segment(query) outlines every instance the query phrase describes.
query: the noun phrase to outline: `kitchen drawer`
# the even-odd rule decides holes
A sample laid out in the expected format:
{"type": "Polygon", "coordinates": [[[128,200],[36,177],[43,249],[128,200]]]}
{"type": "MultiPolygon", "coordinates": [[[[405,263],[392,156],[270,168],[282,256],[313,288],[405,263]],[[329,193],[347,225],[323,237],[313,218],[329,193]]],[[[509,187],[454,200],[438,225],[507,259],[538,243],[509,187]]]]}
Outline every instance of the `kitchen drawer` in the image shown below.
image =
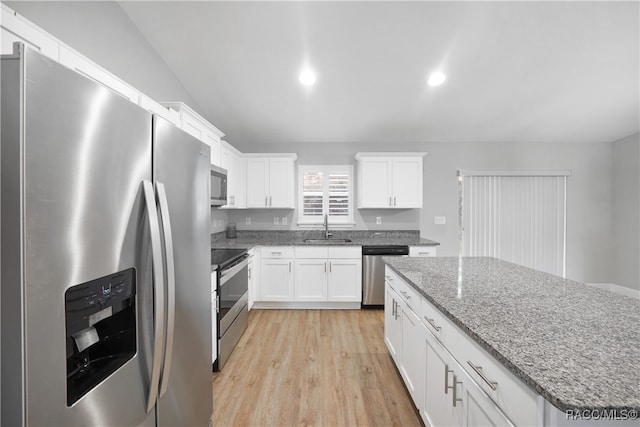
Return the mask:
{"type": "Polygon", "coordinates": [[[332,246],[328,248],[328,258],[335,258],[356,259],[360,259],[362,256],[362,247],[358,246],[343,246],[335,247],[337,246],[332,246]]]}
{"type": "Polygon", "coordinates": [[[385,271],[385,279],[390,285],[400,296],[402,301],[405,302],[414,313],[419,314],[421,309],[420,304],[421,295],[403,279],[393,271],[388,268],[385,271]]]}
{"type": "Polygon", "coordinates": [[[294,248],[289,246],[267,246],[261,248],[260,253],[261,258],[275,259],[284,258],[282,259],[290,258],[294,258],[294,248]]]}
{"type": "Polygon", "coordinates": [[[450,320],[438,309],[429,301],[423,296],[421,296],[421,306],[419,316],[421,321],[426,327],[451,353],[455,355],[458,349],[459,336],[461,332],[455,324],[450,320]]]}
{"type": "Polygon", "coordinates": [[[437,253],[437,250],[435,246],[411,246],[409,249],[409,257],[436,257],[437,253]]]}
{"type": "Polygon", "coordinates": [[[537,406],[537,396],[530,388],[509,371],[492,356],[466,335],[461,335],[459,343],[459,352],[453,354],[469,375],[479,386],[500,408],[516,425],[535,425],[537,420],[536,414],[537,406]],[[470,365],[475,365],[475,369],[470,365]],[[496,389],[494,390],[490,384],[496,389]]]}
{"type": "Polygon", "coordinates": [[[324,259],[328,258],[328,247],[308,246],[297,246],[294,248],[295,258],[304,259],[324,259]]]}

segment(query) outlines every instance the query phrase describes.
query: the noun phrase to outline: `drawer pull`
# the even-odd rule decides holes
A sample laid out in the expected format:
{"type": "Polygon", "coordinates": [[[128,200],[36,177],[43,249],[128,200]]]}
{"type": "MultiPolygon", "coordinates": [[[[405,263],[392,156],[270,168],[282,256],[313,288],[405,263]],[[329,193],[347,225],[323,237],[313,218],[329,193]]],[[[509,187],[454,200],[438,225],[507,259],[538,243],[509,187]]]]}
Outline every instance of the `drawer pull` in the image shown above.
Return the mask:
{"type": "Polygon", "coordinates": [[[441,326],[436,325],[434,319],[430,319],[425,316],[424,315],[424,319],[437,331],[439,331],[441,330],[441,326]]]}
{"type": "Polygon", "coordinates": [[[408,295],[408,293],[404,291],[400,291],[403,296],[407,299],[408,299],[408,300],[412,298],[410,297],[412,296],[408,295]]]}
{"type": "Polygon", "coordinates": [[[278,252],[272,251],[271,254],[274,255],[280,255],[283,253],[279,251],[278,252]]]}
{"type": "Polygon", "coordinates": [[[458,384],[462,384],[462,382],[457,380],[457,377],[454,373],[453,378],[453,384],[452,388],[453,390],[452,397],[452,401],[453,407],[456,407],[457,402],[462,402],[462,399],[457,397],[457,386],[458,384]]]}
{"type": "Polygon", "coordinates": [[[445,391],[444,389],[445,394],[448,394],[448,390],[451,388],[452,388],[448,383],[448,375],[451,371],[452,374],[454,371],[450,369],[449,368],[448,364],[445,364],[445,391]]]}
{"type": "Polygon", "coordinates": [[[483,371],[481,366],[477,366],[472,363],[471,361],[467,361],[468,365],[475,371],[492,390],[497,390],[497,387],[498,383],[487,378],[483,371]]]}

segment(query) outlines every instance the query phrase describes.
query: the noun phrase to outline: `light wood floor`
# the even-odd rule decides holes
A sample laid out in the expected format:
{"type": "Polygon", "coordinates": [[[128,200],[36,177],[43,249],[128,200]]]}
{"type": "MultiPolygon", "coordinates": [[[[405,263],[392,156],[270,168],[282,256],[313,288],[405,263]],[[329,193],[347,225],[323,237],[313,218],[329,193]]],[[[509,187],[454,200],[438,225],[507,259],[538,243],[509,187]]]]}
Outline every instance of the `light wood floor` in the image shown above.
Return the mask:
{"type": "Polygon", "coordinates": [[[251,310],[248,328],[222,371],[214,374],[214,405],[213,426],[219,426],[420,426],[420,420],[386,348],[383,338],[384,320],[383,310],[251,310]]]}

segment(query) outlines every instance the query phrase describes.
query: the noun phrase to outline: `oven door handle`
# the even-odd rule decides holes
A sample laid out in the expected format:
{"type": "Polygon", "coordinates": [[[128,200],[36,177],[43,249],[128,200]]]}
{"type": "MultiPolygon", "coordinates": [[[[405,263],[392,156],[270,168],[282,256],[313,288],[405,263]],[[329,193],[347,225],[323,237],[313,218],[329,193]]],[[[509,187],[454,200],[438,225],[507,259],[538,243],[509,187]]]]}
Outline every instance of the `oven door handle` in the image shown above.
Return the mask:
{"type": "Polygon", "coordinates": [[[248,266],[248,260],[246,257],[243,261],[227,269],[221,271],[220,277],[220,281],[219,286],[223,285],[225,283],[231,279],[234,275],[244,268],[248,266]]]}

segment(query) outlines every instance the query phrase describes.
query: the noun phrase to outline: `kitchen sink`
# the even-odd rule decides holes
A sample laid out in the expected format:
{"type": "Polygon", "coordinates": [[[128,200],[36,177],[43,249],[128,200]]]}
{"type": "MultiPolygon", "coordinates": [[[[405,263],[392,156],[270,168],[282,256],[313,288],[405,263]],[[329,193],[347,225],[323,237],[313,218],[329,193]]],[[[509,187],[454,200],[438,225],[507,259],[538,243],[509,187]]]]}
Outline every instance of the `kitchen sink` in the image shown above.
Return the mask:
{"type": "Polygon", "coordinates": [[[329,238],[325,239],[319,238],[321,239],[304,239],[303,241],[304,243],[315,244],[343,244],[348,243],[352,241],[351,239],[339,239],[329,238]]]}

